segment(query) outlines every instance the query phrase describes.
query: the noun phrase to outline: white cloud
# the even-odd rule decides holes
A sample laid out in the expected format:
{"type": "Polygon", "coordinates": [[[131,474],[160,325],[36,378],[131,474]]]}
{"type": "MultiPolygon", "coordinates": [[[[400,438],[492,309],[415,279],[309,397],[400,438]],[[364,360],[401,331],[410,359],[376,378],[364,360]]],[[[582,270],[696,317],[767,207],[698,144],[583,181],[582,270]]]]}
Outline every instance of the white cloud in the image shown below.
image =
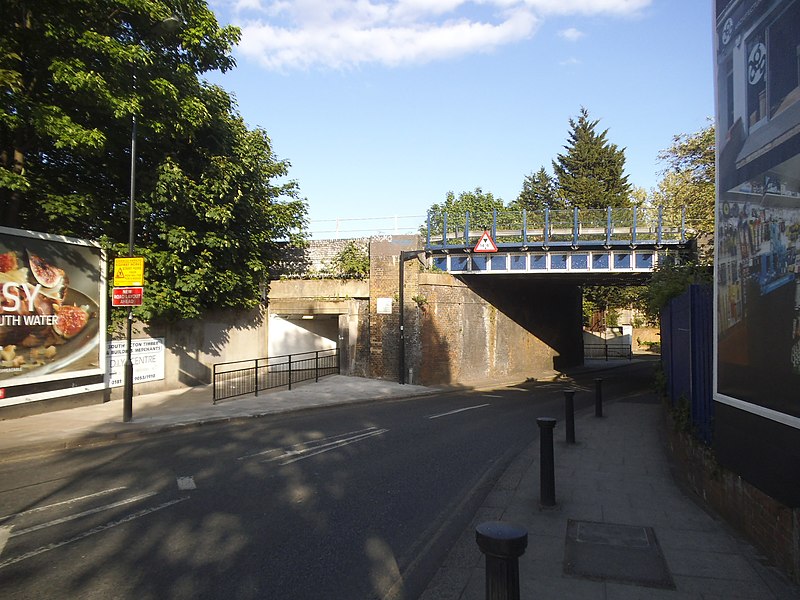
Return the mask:
{"type": "Polygon", "coordinates": [[[563,60],[559,62],[559,65],[564,66],[574,66],[582,63],[581,62],[580,60],[574,57],[571,57],[571,58],[563,60]]]}
{"type": "Polygon", "coordinates": [[[624,16],[638,14],[643,9],[652,4],[652,0],[523,0],[525,4],[543,14],[571,15],[576,14],[588,15],[607,14],[624,16]]]}
{"type": "Polygon", "coordinates": [[[584,36],[583,32],[575,28],[568,28],[559,32],[559,36],[560,36],[569,41],[576,41],[584,36]]]}
{"type": "MultiPolygon", "coordinates": [[[[317,67],[350,68],[365,64],[401,65],[422,63],[476,53],[486,52],[533,37],[545,16],[551,14],[633,14],[650,4],[651,0],[212,0],[213,4],[227,4],[231,12],[231,21],[242,26],[241,53],[260,62],[265,68],[276,71],[317,67]]],[[[559,34],[572,42],[583,34],[572,27],[559,34]]]]}

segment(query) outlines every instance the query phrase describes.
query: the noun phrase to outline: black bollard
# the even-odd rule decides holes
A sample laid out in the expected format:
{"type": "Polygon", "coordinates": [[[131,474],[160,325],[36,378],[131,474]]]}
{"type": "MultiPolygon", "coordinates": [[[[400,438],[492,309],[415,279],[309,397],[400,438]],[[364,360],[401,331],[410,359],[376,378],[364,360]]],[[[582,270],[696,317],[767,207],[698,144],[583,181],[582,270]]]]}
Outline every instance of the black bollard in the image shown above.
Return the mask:
{"type": "Polygon", "coordinates": [[[482,553],[486,556],[485,563],[485,586],[486,600],[520,600],[519,568],[518,557],[524,554],[528,540],[528,535],[526,529],[518,525],[498,521],[482,522],[476,529],[476,541],[482,553]]]}
{"type": "Polygon", "coordinates": [[[596,378],[595,381],[596,386],[595,407],[595,417],[603,417],[602,394],[602,378],[596,378]]]}
{"type": "Polygon", "coordinates": [[[565,400],[565,412],[566,434],[566,443],[571,444],[575,444],[575,432],[574,409],[574,400],[575,390],[564,390],[565,400]]]}
{"type": "Polygon", "coordinates": [[[553,431],[557,422],[556,418],[544,417],[540,417],[536,419],[540,432],[540,505],[544,507],[550,507],[555,506],[555,483],[554,462],[553,439],[553,431]]]}

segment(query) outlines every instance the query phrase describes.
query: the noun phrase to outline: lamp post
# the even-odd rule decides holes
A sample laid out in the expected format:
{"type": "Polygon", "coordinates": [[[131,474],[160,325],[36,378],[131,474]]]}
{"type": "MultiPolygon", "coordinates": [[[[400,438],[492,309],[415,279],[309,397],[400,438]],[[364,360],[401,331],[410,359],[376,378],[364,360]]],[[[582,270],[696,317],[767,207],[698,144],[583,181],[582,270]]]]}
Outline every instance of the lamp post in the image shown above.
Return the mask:
{"type": "MultiPolygon", "coordinates": [[[[129,307],[126,324],[126,356],[124,367],[123,418],[123,422],[130,422],[132,417],[133,380],[132,341],[133,307],[129,307]]],[[[135,233],[135,201],[136,163],[137,119],[135,109],[132,114],[131,139],[130,193],[129,206],[128,257],[134,257],[135,233]]],[[[159,30],[164,33],[173,32],[180,28],[182,21],[173,15],[168,17],[157,23],[151,28],[148,34],[159,30]]],[[[133,80],[133,88],[136,89],[136,75],[134,69],[133,80]]]]}

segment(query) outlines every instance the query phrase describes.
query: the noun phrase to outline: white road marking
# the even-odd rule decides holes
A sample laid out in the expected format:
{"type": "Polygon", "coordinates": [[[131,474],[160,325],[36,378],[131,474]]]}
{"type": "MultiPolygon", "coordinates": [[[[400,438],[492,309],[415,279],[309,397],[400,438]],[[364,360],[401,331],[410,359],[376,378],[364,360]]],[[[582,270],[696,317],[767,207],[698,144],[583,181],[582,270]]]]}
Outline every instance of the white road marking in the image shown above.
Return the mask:
{"type": "Polygon", "coordinates": [[[496,398],[503,398],[503,396],[502,395],[486,394],[482,394],[483,397],[496,398]]]}
{"type": "Polygon", "coordinates": [[[0,517],[0,521],[4,521],[13,518],[47,510],[57,507],[74,503],[96,497],[109,494],[126,489],[126,486],[112,488],[98,492],[47,505],[0,517]]]}
{"type": "Polygon", "coordinates": [[[366,433],[361,433],[349,437],[308,448],[292,451],[288,451],[283,455],[269,459],[270,461],[281,460],[280,465],[283,466],[321,454],[372,437],[386,433],[389,429],[377,429],[371,428],[372,430],[366,433]]]}
{"type": "Polygon", "coordinates": [[[14,526],[8,526],[6,527],[0,527],[0,555],[1,555],[7,543],[11,532],[14,526]]]}
{"type": "MultiPolygon", "coordinates": [[[[330,440],[339,439],[345,436],[369,432],[376,430],[377,428],[373,426],[362,430],[316,439],[298,443],[291,446],[288,448],[305,448],[311,444],[318,444],[330,440]]],[[[237,460],[242,460],[262,456],[273,453],[280,452],[286,453],[286,451],[280,448],[272,448],[269,449],[246,455],[237,458],[237,460]]],[[[274,457],[269,460],[276,460],[274,457]]]]}
{"type": "Polygon", "coordinates": [[[80,518],[129,504],[152,496],[157,494],[157,492],[149,492],[141,494],[110,504],[98,507],[79,513],[44,523],[24,529],[17,530],[11,533],[10,537],[15,537],[74,520],[80,518]]]}
{"type": "Polygon", "coordinates": [[[426,417],[429,419],[434,419],[446,416],[452,415],[466,411],[486,407],[491,405],[488,403],[486,404],[479,405],[458,409],[444,413],[433,415],[426,417]]]}
{"type": "Polygon", "coordinates": [[[189,499],[188,497],[183,497],[166,502],[151,508],[144,509],[126,516],[121,519],[94,528],[63,541],[47,545],[27,553],[0,562],[0,569],[56,549],[86,538],[152,513],[189,499]]]}
{"type": "Polygon", "coordinates": [[[197,489],[194,480],[192,476],[183,476],[177,478],[178,489],[182,491],[193,490],[197,489]]]}
{"type": "Polygon", "coordinates": [[[427,416],[428,419],[435,419],[446,416],[450,416],[456,414],[467,411],[486,407],[492,405],[489,403],[467,407],[462,408],[439,414],[427,416]]]}

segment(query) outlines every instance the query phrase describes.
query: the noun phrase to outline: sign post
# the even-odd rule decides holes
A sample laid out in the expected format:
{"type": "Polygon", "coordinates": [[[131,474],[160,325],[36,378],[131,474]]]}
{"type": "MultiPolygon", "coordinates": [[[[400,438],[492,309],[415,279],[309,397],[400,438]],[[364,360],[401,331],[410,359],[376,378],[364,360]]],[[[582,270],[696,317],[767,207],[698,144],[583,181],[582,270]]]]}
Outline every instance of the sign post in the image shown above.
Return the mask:
{"type": "MultiPolygon", "coordinates": [[[[128,311],[126,329],[125,387],[123,397],[123,421],[128,422],[132,420],[133,367],[131,353],[131,345],[133,316],[132,307],[142,305],[144,278],[144,258],[130,256],[115,258],[114,269],[114,288],[112,296],[112,306],[128,306],[128,311]]],[[[133,193],[132,191],[131,206],[131,238],[129,254],[133,254],[133,193]]]]}

